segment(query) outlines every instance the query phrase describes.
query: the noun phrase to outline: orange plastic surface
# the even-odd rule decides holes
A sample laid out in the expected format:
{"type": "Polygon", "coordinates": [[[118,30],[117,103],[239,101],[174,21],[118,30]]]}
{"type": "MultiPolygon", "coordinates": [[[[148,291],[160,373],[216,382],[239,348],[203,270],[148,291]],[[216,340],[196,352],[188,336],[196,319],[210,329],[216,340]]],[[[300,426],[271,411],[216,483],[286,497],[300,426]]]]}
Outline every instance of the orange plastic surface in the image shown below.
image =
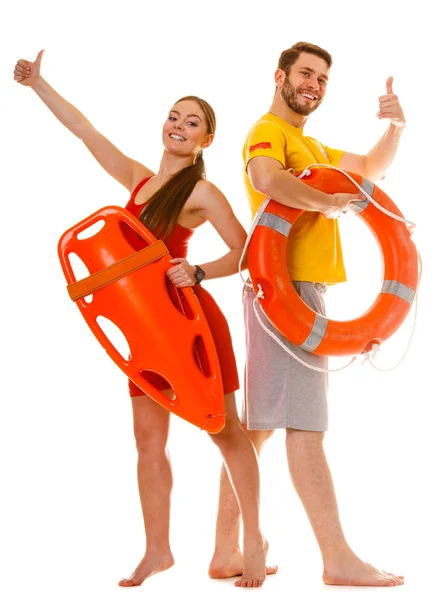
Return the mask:
{"type": "MultiPolygon", "coordinates": [[[[311,331],[317,314],[302,300],[293,287],[286,264],[286,255],[288,238],[271,228],[258,225],[252,236],[248,249],[248,269],[256,293],[260,284],[264,292],[264,299],[259,300],[265,314],[277,330],[297,347],[304,343],[311,331]]],[[[329,320],[323,339],[312,354],[328,356],[356,355],[368,350],[373,343],[380,343],[389,338],[400,327],[410,310],[411,304],[399,296],[388,293],[380,293],[370,308],[356,319],[343,321],[329,320]]],[[[418,284],[418,264],[417,251],[405,224],[385,214],[370,202],[358,216],[363,219],[374,235],[380,248],[384,269],[383,279],[400,282],[416,293],[418,284]]],[[[341,173],[332,169],[315,168],[310,175],[301,179],[304,183],[326,193],[358,193],[357,187],[341,173]]],[[[279,216],[293,225],[303,212],[271,200],[264,211],[279,216]]],[[[404,217],[391,199],[375,185],[372,198],[384,208],[399,216],[404,217]]],[[[360,186],[362,177],[352,173],[348,173],[360,186]]]]}
{"type": "Polygon", "coordinates": [[[225,422],[224,394],[219,362],[211,332],[199,303],[191,288],[181,289],[181,310],[175,306],[168,292],[166,272],[171,266],[171,257],[162,242],[158,241],[132,214],[120,207],[109,206],[98,211],[65,232],[59,241],[58,254],[70,293],[74,290],[81,290],[80,297],[75,302],[93,333],[117,366],[143,391],[166,409],[200,428],[212,433],[222,431],[225,422]],[[130,356],[122,356],[98,323],[100,315],[110,320],[124,335],[130,349],[130,356]],[[176,397],[171,401],[144,377],[150,372],[158,374],[169,383],[176,397]],[[132,229],[150,246],[158,242],[159,252],[145,248],[136,253],[127,238],[128,228],[132,229]],[[78,283],[69,257],[74,253],[82,260],[91,275],[78,283]],[[100,231],[85,239],[79,239],[86,230],[100,221],[104,223],[100,231]],[[152,253],[149,264],[134,254],[152,253]],[[95,290],[89,298],[84,297],[91,288],[95,290]],[[128,263],[131,271],[126,274],[124,266],[128,263]],[[110,281],[104,283],[110,273],[110,281]]]}

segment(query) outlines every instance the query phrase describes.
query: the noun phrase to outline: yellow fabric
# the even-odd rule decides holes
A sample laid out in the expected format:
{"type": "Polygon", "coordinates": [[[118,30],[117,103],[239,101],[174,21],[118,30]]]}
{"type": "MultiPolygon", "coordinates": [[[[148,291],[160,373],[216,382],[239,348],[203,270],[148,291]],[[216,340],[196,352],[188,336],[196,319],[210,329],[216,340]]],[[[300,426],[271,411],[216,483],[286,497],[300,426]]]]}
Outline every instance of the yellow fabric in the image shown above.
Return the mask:
{"type": "MultiPolygon", "coordinates": [[[[263,194],[254,190],[247,173],[247,164],[253,158],[259,156],[271,157],[279,161],[285,169],[291,168],[296,172],[300,172],[309,165],[315,163],[331,164],[337,166],[344,152],[326,147],[313,138],[304,135],[302,129],[293,126],[286,121],[268,112],[255,124],[248,133],[243,149],[244,171],[244,181],[253,217],[265,198],[263,194]]],[[[291,280],[331,283],[346,281],[346,275],[337,220],[328,219],[318,212],[304,212],[297,221],[289,236],[287,259],[291,280]]]]}

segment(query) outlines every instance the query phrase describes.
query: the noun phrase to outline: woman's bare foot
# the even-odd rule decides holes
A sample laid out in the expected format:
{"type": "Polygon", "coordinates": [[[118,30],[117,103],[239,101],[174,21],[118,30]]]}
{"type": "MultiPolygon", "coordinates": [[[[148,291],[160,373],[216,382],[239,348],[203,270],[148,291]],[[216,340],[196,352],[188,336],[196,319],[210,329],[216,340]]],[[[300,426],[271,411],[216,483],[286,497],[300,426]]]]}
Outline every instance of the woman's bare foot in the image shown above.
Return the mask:
{"type": "Polygon", "coordinates": [[[122,587],[128,587],[139,586],[143,583],[145,579],[153,575],[168,569],[174,565],[174,558],[170,551],[163,554],[146,554],[141,561],[130,578],[120,580],[118,585],[122,587]]]}
{"type": "MultiPolygon", "coordinates": [[[[233,548],[216,549],[208,570],[209,577],[215,579],[224,579],[243,575],[243,556],[238,546],[233,548]]],[[[278,570],[278,566],[266,566],[266,575],[271,575],[276,574],[278,570]]],[[[266,556],[267,555],[268,543],[266,540],[265,545],[266,556]]]]}
{"type": "Polygon", "coordinates": [[[323,576],[323,582],[328,585],[355,586],[370,586],[375,587],[404,585],[404,577],[395,575],[376,569],[371,565],[362,561],[353,553],[341,560],[337,560],[328,566],[325,565],[323,576]]]}
{"type": "MultiPolygon", "coordinates": [[[[241,577],[235,582],[235,586],[240,587],[261,587],[268,573],[265,565],[269,544],[262,536],[255,540],[244,541],[243,563],[241,577]]],[[[275,574],[279,567],[269,567],[270,574],[275,574]]]]}
{"type": "MultiPolygon", "coordinates": [[[[241,551],[238,550],[229,554],[226,557],[219,553],[215,553],[210,565],[208,573],[210,578],[219,579],[229,578],[242,575],[243,569],[243,557],[241,551]]],[[[276,574],[279,566],[266,566],[266,575],[271,575],[276,574]]]]}

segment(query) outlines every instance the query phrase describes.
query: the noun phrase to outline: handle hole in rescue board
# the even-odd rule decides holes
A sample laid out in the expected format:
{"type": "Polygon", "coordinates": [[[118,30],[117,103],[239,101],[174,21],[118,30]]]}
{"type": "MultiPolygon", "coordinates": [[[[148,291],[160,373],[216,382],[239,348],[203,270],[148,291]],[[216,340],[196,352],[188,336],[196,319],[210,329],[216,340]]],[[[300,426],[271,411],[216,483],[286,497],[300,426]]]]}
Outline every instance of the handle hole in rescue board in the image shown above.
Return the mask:
{"type": "Polygon", "coordinates": [[[126,240],[135,251],[141,250],[152,244],[148,242],[139,235],[128,223],[124,221],[119,221],[119,227],[123,235],[126,240]]]}
{"type": "MultiPolygon", "coordinates": [[[[90,276],[91,275],[88,268],[84,262],[79,256],[76,252],[70,252],[68,255],[68,261],[74,274],[76,281],[79,281],[90,276]]],[[[93,294],[89,294],[88,296],[83,297],[83,300],[88,303],[91,303],[93,299],[93,294]]]]}
{"type": "Polygon", "coordinates": [[[149,383],[157,388],[159,392],[163,394],[173,403],[176,399],[176,394],[173,387],[170,382],[157,372],[146,369],[140,370],[140,375],[149,383]]]}
{"type": "Polygon", "coordinates": [[[200,335],[195,338],[194,349],[194,354],[196,362],[198,366],[206,378],[210,377],[212,374],[210,363],[206,347],[203,339],[200,335]]]}
{"type": "Polygon", "coordinates": [[[105,224],[105,222],[102,218],[95,223],[91,225],[85,229],[76,234],[77,239],[79,240],[83,240],[88,239],[92,237],[101,231],[105,224]]]}
{"type": "Polygon", "coordinates": [[[173,305],[178,311],[189,320],[192,320],[196,318],[196,316],[185,294],[182,289],[177,287],[173,285],[168,277],[166,277],[166,285],[168,294],[173,305]]]}
{"type": "Polygon", "coordinates": [[[114,348],[120,355],[123,361],[128,361],[131,357],[131,353],[129,345],[125,336],[119,327],[106,317],[99,315],[96,319],[97,324],[114,348]]]}

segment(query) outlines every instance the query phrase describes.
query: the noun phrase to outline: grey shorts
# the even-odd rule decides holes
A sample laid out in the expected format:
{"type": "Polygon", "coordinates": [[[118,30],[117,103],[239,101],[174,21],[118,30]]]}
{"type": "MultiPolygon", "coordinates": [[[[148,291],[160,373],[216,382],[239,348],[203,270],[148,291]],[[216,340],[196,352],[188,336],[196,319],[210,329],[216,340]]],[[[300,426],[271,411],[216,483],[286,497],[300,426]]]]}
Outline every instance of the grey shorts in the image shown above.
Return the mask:
{"type": "MultiPolygon", "coordinates": [[[[328,424],[327,394],[328,390],[328,374],[309,369],[293,358],[268,335],[259,324],[253,308],[255,293],[253,289],[245,286],[243,292],[244,319],[246,331],[246,358],[244,398],[241,419],[248,429],[259,430],[269,430],[283,428],[323,432],[327,430],[328,424]]],[[[306,304],[318,313],[325,315],[325,308],[323,295],[327,287],[323,284],[308,282],[292,282],[297,292],[306,304]]],[[[268,321],[257,302],[256,308],[264,324],[291,350],[304,361],[315,366],[327,369],[327,357],[316,356],[298,348],[285,339],[268,321]]]]}

